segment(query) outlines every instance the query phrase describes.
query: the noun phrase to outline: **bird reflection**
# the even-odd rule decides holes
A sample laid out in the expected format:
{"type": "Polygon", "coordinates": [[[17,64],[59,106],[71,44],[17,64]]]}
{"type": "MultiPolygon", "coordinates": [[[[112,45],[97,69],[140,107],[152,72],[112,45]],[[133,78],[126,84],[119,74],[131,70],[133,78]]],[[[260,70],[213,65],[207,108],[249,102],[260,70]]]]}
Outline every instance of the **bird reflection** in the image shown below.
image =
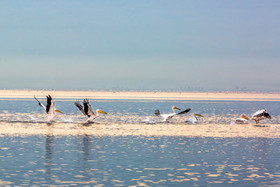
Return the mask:
{"type": "Polygon", "coordinates": [[[79,138],[79,142],[81,143],[81,147],[79,148],[77,148],[81,150],[81,152],[83,159],[79,164],[80,169],[80,175],[84,176],[83,177],[82,180],[85,181],[89,181],[91,179],[92,175],[90,174],[91,170],[91,166],[89,162],[91,160],[90,156],[91,157],[90,153],[91,149],[91,137],[86,134],[85,134],[81,137],[82,136],[77,137],[79,138]]]}
{"type": "Polygon", "coordinates": [[[45,164],[47,176],[46,179],[49,183],[52,179],[51,178],[52,174],[51,171],[51,167],[53,164],[53,158],[52,160],[53,154],[54,138],[54,136],[52,135],[46,135],[46,139],[45,152],[45,158],[46,162],[45,164]]]}
{"type": "Polygon", "coordinates": [[[91,143],[90,142],[90,138],[89,136],[85,134],[84,136],[83,134],[82,143],[83,143],[82,150],[84,156],[84,160],[86,161],[89,160],[90,151],[90,147],[91,143]]]}

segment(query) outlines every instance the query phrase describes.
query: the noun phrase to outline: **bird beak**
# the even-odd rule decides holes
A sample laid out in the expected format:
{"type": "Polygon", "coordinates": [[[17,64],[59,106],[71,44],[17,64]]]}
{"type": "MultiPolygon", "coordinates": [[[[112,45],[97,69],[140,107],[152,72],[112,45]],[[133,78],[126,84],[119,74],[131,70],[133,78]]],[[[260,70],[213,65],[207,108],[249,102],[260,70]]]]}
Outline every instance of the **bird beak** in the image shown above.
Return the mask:
{"type": "Polygon", "coordinates": [[[107,114],[107,113],[101,110],[98,110],[98,112],[103,114],[107,114]]]}
{"type": "Polygon", "coordinates": [[[61,111],[56,109],[55,112],[57,112],[63,114],[63,112],[61,112],[61,111]]]}
{"type": "Polygon", "coordinates": [[[244,115],[241,115],[241,118],[243,118],[247,120],[251,120],[249,118],[244,115]]]}
{"type": "Polygon", "coordinates": [[[205,117],[204,116],[199,114],[195,114],[195,116],[201,117],[205,117]]]}

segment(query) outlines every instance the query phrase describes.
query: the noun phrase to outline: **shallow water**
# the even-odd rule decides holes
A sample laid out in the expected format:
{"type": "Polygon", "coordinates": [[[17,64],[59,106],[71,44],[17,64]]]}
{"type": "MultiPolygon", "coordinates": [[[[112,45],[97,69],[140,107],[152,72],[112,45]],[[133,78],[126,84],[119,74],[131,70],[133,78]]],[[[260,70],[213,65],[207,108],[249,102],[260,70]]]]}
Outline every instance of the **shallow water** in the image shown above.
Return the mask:
{"type": "Polygon", "coordinates": [[[193,129],[197,131],[206,127],[206,131],[222,130],[221,126],[234,130],[235,127],[239,130],[244,128],[260,134],[268,132],[273,133],[279,123],[279,102],[209,101],[158,101],[154,102],[142,100],[91,100],[93,108],[100,108],[110,114],[98,119],[96,124],[84,126],[85,119],[72,103],[76,100],[55,100],[57,109],[63,110],[64,114],[56,117],[57,122],[51,125],[46,124],[43,111],[33,99],[13,99],[9,100],[0,100],[0,123],[2,130],[8,129],[15,132],[0,133],[0,186],[48,186],[52,185],[67,186],[73,185],[82,186],[218,186],[223,186],[231,184],[235,186],[265,186],[280,185],[279,154],[280,138],[270,138],[266,136],[245,137],[237,131],[237,136],[220,138],[215,134],[208,136],[195,135],[189,136],[170,134],[153,136],[120,134],[116,133],[108,136],[105,131],[120,130],[124,127],[136,132],[140,128],[145,128],[143,121],[148,115],[151,119],[155,119],[153,113],[156,108],[167,113],[173,105],[183,109],[191,107],[192,111],[206,116],[200,120],[200,126],[191,125],[187,126],[182,123],[189,115],[177,116],[169,124],[150,124],[145,126],[150,131],[163,131],[171,127],[175,131],[193,129]],[[251,124],[244,126],[233,126],[229,125],[231,120],[243,113],[249,116],[260,108],[265,108],[273,115],[273,120],[266,120],[261,122],[263,126],[256,127],[251,124]],[[101,131],[98,135],[93,135],[92,131],[101,131]],[[274,125],[266,127],[266,122],[274,125]]]}
{"type": "Polygon", "coordinates": [[[57,136],[48,135],[44,136],[14,137],[1,137],[0,162],[1,162],[0,177],[1,184],[18,185],[36,185],[40,186],[49,185],[86,185],[91,186],[95,185],[100,186],[177,186],[196,185],[203,186],[207,185],[211,186],[232,184],[236,186],[241,186],[271,185],[275,184],[279,185],[280,181],[279,162],[280,164],[279,151],[279,139],[255,138],[199,138],[177,137],[144,137],[140,136],[110,137],[106,136],[98,137],[83,135],[85,136],[57,136]]]}
{"type": "MultiPolygon", "coordinates": [[[[105,111],[110,115],[103,115],[95,121],[105,123],[115,122],[128,123],[136,123],[143,122],[148,117],[152,120],[161,121],[154,114],[155,109],[160,109],[161,113],[172,113],[171,106],[177,106],[183,110],[191,107],[190,113],[182,116],[177,116],[170,120],[171,123],[178,123],[183,122],[194,113],[202,114],[205,118],[200,118],[201,123],[228,124],[233,120],[243,114],[247,115],[249,117],[260,109],[266,109],[273,117],[270,121],[265,120],[260,122],[263,123],[280,124],[280,101],[162,101],[140,100],[91,100],[90,102],[94,110],[99,109],[105,111]]],[[[37,121],[42,122],[46,121],[44,112],[41,107],[39,107],[36,101],[33,99],[22,99],[0,100],[0,120],[11,121],[21,121],[27,122],[37,121]]],[[[55,99],[56,108],[64,112],[64,114],[57,116],[56,121],[61,122],[73,122],[78,123],[86,121],[86,119],[76,107],[73,103],[77,100],[72,99],[62,100],[64,99],[56,100],[55,99]]],[[[41,103],[45,103],[43,99],[41,103]]]]}

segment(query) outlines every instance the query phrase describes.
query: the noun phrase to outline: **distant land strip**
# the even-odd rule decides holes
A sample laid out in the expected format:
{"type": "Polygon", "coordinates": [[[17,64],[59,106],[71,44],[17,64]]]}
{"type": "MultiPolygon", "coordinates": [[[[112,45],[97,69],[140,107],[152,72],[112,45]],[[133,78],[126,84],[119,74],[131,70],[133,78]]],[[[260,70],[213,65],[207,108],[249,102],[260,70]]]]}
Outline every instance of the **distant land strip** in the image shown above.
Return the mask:
{"type": "Polygon", "coordinates": [[[14,98],[23,99],[33,98],[34,94],[38,98],[43,98],[47,95],[51,95],[53,98],[76,99],[81,99],[85,98],[94,99],[116,99],[153,100],[218,100],[225,100],[248,101],[280,101],[280,93],[269,93],[247,92],[173,92],[151,91],[104,91],[80,91],[64,90],[66,91],[58,90],[0,90],[0,98],[3,99],[9,98],[14,99],[14,98]]]}

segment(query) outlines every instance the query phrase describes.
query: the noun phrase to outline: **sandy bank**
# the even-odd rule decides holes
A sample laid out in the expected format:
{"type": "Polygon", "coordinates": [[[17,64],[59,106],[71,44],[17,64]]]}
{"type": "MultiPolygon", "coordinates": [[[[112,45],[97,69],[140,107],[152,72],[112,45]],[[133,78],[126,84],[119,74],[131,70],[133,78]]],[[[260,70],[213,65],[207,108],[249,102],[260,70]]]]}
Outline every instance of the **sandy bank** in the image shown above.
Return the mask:
{"type": "Polygon", "coordinates": [[[7,98],[33,98],[34,94],[37,98],[44,97],[49,94],[53,96],[53,98],[59,98],[80,99],[84,98],[95,99],[134,99],[157,100],[229,100],[252,101],[280,101],[280,93],[257,93],[227,92],[131,92],[120,92],[98,91],[64,91],[42,90],[0,90],[0,98],[4,99],[7,98]]]}

